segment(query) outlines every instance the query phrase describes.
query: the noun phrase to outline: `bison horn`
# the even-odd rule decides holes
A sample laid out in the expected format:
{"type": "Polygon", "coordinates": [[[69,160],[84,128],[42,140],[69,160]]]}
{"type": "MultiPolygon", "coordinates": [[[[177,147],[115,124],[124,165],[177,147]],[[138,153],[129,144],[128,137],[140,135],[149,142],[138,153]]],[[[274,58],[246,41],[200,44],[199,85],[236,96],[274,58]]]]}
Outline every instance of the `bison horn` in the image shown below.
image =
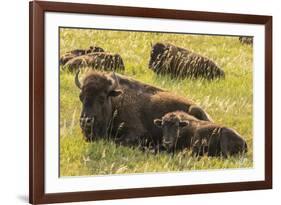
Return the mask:
{"type": "Polygon", "coordinates": [[[115,81],[114,85],[116,85],[113,87],[119,87],[119,81],[114,71],[113,72],[113,77],[115,81]]]}
{"type": "Polygon", "coordinates": [[[76,86],[80,89],[82,88],[81,84],[78,78],[79,72],[80,72],[79,69],[75,76],[75,82],[76,86]]]}

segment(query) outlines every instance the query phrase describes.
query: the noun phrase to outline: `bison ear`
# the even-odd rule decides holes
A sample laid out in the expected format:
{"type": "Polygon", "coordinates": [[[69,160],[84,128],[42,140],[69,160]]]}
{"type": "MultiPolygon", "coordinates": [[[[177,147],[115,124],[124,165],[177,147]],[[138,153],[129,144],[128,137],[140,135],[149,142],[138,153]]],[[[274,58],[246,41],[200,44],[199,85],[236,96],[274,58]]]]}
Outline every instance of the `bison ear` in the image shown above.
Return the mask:
{"type": "Polygon", "coordinates": [[[189,125],[189,121],[180,121],[179,123],[179,127],[184,127],[189,125]]]}
{"type": "Polygon", "coordinates": [[[123,93],[123,91],[121,90],[113,90],[109,92],[108,95],[108,96],[115,97],[116,97],[123,93]]]}
{"type": "Polygon", "coordinates": [[[160,119],[155,119],[154,122],[155,125],[160,128],[162,127],[162,120],[160,119]]]}

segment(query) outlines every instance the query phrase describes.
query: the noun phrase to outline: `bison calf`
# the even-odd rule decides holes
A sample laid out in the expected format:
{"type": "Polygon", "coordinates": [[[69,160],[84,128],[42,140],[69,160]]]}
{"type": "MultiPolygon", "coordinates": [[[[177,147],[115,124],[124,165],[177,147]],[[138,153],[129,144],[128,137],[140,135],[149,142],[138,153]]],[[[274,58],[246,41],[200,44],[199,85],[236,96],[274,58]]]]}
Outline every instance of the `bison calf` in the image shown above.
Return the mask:
{"type": "Polygon", "coordinates": [[[149,64],[149,68],[156,72],[156,73],[171,74],[172,77],[181,77],[200,78],[204,78],[210,80],[217,78],[223,77],[225,76],[224,71],[219,68],[213,61],[207,58],[195,53],[183,48],[178,47],[171,44],[156,43],[152,47],[152,49],[149,64]]]}
{"type": "Polygon", "coordinates": [[[179,111],[168,113],[161,118],[163,119],[155,119],[154,122],[155,125],[162,128],[163,136],[163,146],[167,148],[168,152],[174,153],[175,150],[180,150],[191,147],[194,155],[199,156],[206,154],[209,156],[221,156],[221,155],[225,157],[245,152],[247,151],[247,144],[242,138],[235,130],[225,127],[216,124],[211,122],[198,120],[198,119],[184,112],[179,111]]]}

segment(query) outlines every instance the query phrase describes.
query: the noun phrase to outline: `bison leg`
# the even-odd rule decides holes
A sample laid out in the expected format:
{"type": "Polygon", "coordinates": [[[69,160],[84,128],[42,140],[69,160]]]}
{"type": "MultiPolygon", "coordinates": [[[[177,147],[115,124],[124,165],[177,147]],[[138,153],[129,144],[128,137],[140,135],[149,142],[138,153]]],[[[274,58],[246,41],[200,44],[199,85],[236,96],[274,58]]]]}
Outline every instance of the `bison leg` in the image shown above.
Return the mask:
{"type": "Polygon", "coordinates": [[[117,143],[124,146],[130,146],[139,147],[137,146],[141,147],[142,142],[141,141],[141,133],[140,133],[136,131],[137,132],[131,132],[125,133],[117,139],[116,138],[116,143],[117,143]]]}
{"type": "Polygon", "coordinates": [[[201,137],[202,134],[200,132],[196,132],[192,140],[192,156],[197,157],[203,156],[207,151],[206,148],[207,147],[206,144],[205,145],[202,139],[202,135],[201,137]]]}
{"type": "Polygon", "coordinates": [[[207,121],[213,122],[212,118],[201,108],[200,107],[195,105],[191,105],[188,111],[189,114],[195,116],[197,119],[207,121]]]}

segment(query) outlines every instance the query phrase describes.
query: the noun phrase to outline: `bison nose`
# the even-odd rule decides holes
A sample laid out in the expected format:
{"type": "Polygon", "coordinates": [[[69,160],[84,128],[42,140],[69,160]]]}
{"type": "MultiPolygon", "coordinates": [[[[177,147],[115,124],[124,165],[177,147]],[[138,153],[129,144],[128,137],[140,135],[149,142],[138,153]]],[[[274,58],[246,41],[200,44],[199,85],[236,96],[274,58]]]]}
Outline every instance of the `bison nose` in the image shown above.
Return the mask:
{"type": "Polygon", "coordinates": [[[85,122],[86,124],[90,124],[92,121],[92,119],[90,118],[86,118],[85,122]]]}
{"type": "Polygon", "coordinates": [[[172,142],[164,139],[163,142],[163,144],[167,145],[172,143],[172,142]]]}

